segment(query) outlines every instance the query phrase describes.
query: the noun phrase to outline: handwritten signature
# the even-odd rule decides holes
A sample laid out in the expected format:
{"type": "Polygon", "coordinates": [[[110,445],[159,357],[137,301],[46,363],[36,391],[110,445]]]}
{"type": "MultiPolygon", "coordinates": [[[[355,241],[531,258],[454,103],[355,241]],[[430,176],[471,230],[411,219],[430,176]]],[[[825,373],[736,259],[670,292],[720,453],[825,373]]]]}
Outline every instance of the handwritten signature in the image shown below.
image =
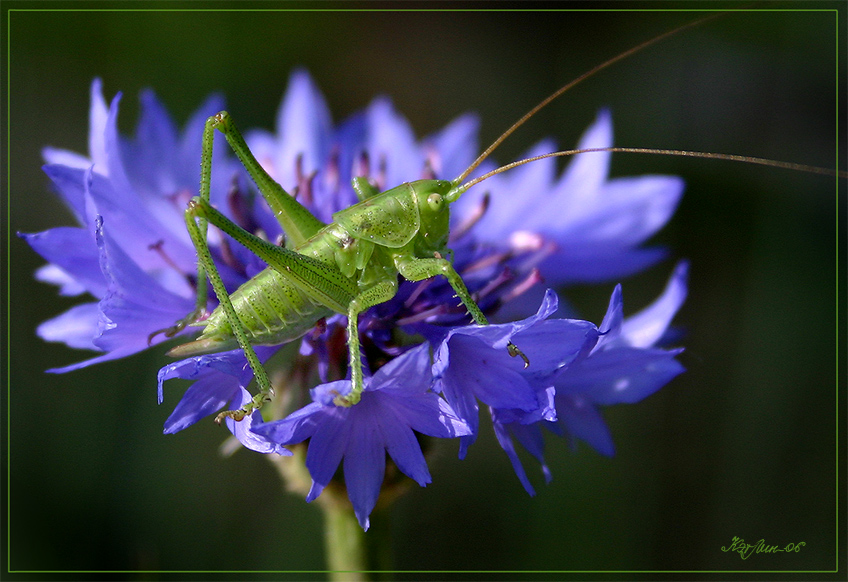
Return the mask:
{"type": "Polygon", "coordinates": [[[734,536],[729,546],[722,546],[721,551],[726,552],[734,551],[738,553],[743,561],[755,553],[764,553],[799,552],[802,547],[806,545],[806,542],[788,543],[782,548],[776,545],[767,545],[763,538],[752,544],[745,543],[744,539],[734,536]]]}

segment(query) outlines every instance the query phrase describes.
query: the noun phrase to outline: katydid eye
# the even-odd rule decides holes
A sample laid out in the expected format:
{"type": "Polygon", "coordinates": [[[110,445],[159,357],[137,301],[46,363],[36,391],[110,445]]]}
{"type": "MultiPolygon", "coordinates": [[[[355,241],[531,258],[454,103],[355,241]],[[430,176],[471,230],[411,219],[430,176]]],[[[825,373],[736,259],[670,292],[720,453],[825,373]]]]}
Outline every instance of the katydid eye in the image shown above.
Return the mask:
{"type": "Polygon", "coordinates": [[[439,210],[443,204],[443,198],[440,194],[435,193],[428,195],[427,202],[430,208],[435,211],[439,210]]]}

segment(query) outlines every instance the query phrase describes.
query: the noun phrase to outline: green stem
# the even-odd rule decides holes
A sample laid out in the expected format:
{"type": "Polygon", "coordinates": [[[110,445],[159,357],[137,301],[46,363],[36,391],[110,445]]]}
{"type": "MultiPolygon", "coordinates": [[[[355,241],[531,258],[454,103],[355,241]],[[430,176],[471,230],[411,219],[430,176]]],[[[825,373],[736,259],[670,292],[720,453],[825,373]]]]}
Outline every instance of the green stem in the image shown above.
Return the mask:
{"type": "MultiPolygon", "coordinates": [[[[363,572],[369,569],[369,554],[367,534],[363,531],[356,518],[351,504],[343,487],[336,483],[331,483],[314,502],[323,509],[325,529],[325,550],[326,562],[330,580],[350,582],[369,580],[369,576],[363,572]]],[[[282,478],[286,489],[291,492],[305,497],[311,486],[311,478],[305,465],[306,447],[302,445],[293,448],[293,457],[269,456],[282,478]]]]}
{"type": "Polygon", "coordinates": [[[352,507],[347,499],[339,499],[337,494],[344,491],[332,491],[337,495],[326,496],[330,492],[325,490],[320,497],[326,499],[321,505],[324,511],[325,535],[325,547],[327,566],[330,571],[330,580],[344,582],[364,581],[370,579],[363,571],[368,569],[367,561],[368,553],[366,538],[367,534],[363,531],[356,518],[352,507]]]}

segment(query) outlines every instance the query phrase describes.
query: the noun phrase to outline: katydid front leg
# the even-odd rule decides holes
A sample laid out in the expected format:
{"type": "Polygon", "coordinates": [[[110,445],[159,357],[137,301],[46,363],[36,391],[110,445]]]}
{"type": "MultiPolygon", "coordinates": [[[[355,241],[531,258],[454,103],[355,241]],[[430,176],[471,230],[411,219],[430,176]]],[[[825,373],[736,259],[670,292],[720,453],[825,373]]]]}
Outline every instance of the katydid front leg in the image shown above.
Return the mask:
{"type": "MultiPolygon", "coordinates": [[[[410,257],[397,262],[398,271],[406,280],[415,281],[427,279],[439,275],[445,276],[458,297],[471,315],[475,323],[479,325],[488,325],[487,319],[468,291],[461,277],[447,259],[441,257],[427,258],[420,258],[410,257]]],[[[529,359],[517,346],[510,341],[506,346],[510,357],[520,356],[526,369],[529,365],[529,359]]]]}
{"type": "Polygon", "coordinates": [[[357,197],[360,202],[361,202],[377,195],[381,192],[370,183],[366,177],[360,176],[352,177],[352,186],[357,197]]]}
{"type": "Polygon", "coordinates": [[[348,321],[347,330],[349,353],[349,365],[352,387],[350,392],[346,395],[339,395],[334,398],[334,403],[338,406],[351,407],[360,401],[362,392],[364,388],[361,359],[361,354],[358,327],[358,318],[359,314],[371,307],[392,299],[397,291],[397,281],[395,277],[380,282],[364,291],[351,300],[348,309],[348,321]]]}

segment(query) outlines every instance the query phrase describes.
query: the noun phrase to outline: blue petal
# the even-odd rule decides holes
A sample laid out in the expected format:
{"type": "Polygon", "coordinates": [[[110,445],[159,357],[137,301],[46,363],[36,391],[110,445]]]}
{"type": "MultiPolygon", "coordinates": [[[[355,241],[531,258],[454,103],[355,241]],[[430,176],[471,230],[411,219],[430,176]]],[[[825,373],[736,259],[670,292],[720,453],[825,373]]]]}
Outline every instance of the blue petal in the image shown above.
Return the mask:
{"type": "Polygon", "coordinates": [[[399,417],[404,419],[405,423],[417,432],[439,438],[450,438],[472,434],[472,429],[448,403],[433,393],[425,393],[413,398],[392,398],[391,405],[399,417]]]}
{"type": "Polygon", "coordinates": [[[171,231],[148,212],[142,199],[132,191],[117,188],[111,178],[106,178],[93,172],[88,179],[83,179],[84,189],[99,214],[107,225],[114,240],[141,269],[150,272],[173,268],[157,253],[151,250],[156,244],[163,248],[172,262],[177,264],[182,272],[190,272],[195,268],[196,256],[184,227],[181,231],[171,231]]]}
{"type": "Polygon", "coordinates": [[[295,161],[298,156],[302,156],[303,170],[305,176],[321,167],[327,157],[332,127],[330,113],[322,94],[306,71],[301,68],[291,73],[285,96],[278,113],[276,129],[279,141],[275,162],[275,177],[280,184],[290,192],[297,184],[295,169],[295,161]]]}
{"type": "Polygon", "coordinates": [[[556,413],[555,400],[556,390],[554,386],[546,386],[537,390],[537,399],[540,403],[539,407],[533,410],[529,411],[518,409],[492,409],[493,420],[500,423],[507,424],[513,423],[525,425],[530,424],[537,423],[543,420],[550,422],[556,421],[557,418],[556,413]]]}
{"type": "Polygon", "coordinates": [[[459,385],[452,382],[445,382],[442,386],[442,390],[445,397],[452,409],[462,421],[466,424],[470,431],[469,434],[460,436],[460,446],[458,455],[460,459],[464,459],[468,449],[476,440],[479,423],[479,410],[476,397],[473,391],[464,389],[463,385],[459,385]]]}
{"type": "Polygon", "coordinates": [[[624,322],[622,328],[622,339],[629,345],[635,347],[650,347],[656,344],[666,332],[671,321],[684,302],[687,296],[688,262],[682,260],[677,265],[666,287],[660,297],[652,304],[638,313],[627,318],[624,322]]]}
{"type": "Polygon", "coordinates": [[[55,285],[59,287],[58,293],[62,296],[76,296],[87,292],[87,288],[69,274],[57,266],[52,264],[46,264],[35,271],[34,278],[39,281],[50,284],[55,285]]]}
{"type": "Polygon", "coordinates": [[[62,374],[84,368],[93,365],[122,358],[137,352],[138,350],[127,348],[120,348],[99,356],[72,364],[67,366],[56,368],[52,368],[45,370],[48,373],[62,374]]]}
{"type": "MultiPolygon", "coordinates": [[[[583,154],[576,156],[561,179],[554,185],[554,162],[549,159],[528,164],[506,174],[494,177],[486,183],[492,194],[492,206],[473,231],[480,240],[500,245],[525,232],[548,242],[555,248],[539,266],[544,279],[551,285],[601,282],[630,275],[660,260],[664,255],[663,249],[640,249],[636,248],[665,224],[674,212],[683,190],[683,183],[679,178],[667,176],[650,176],[608,179],[610,152],[583,154]]],[[[580,149],[612,146],[612,127],[609,112],[603,110],[579,143],[580,149]]],[[[544,143],[534,148],[528,155],[536,155],[552,151],[554,144],[544,143]]]]}
{"type": "MultiPolygon", "coordinates": [[[[196,356],[168,364],[160,369],[159,374],[160,390],[162,381],[170,379],[195,379],[200,377],[202,372],[213,370],[237,378],[244,376],[246,372],[247,361],[241,349],[237,349],[226,352],[196,356]]],[[[267,348],[259,347],[257,352],[261,360],[268,357],[267,348]]]]}
{"type": "Polygon", "coordinates": [[[65,203],[73,212],[79,224],[87,225],[92,223],[86,208],[84,184],[84,176],[91,164],[83,168],[72,167],[50,163],[41,167],[44,172],[52,182],[54,189],[61,197],[65,203]]]}
{"type": "Polygon", "coordinates": [[[126,165],[127,174],[140,193],[152,195],[176,192],[180,187],[169,170],[178,158],[177,145],[177,129],[171,117],[154,92],[149,89],[142,91],[140,98],[141,115],[134,140],[125,144],[123,159],[131,162],[126,165]]]}
{"type": "Polygon", "coordinates": [[[99,78],[95,78],[92,83],[90,91],[91,103],[89,117],[89,155],[91,162],[102,173],[107,173],[106,132],[109,114],[109,108],[102,94],[102,82],[99,78]]]}
{"type": "Polygon", "coordinates": [[[530,496],[535,496],[535,490],[530,482],[525,470],[519,458],[513,442],[506,425],[498,422],[494,423],[495,435],[501,447],[507,455],[518,478],[530,496]]]}
{"type": "Polygon", "coordinates": [[[437,176],[446,179],[453,179],[462,173],[474,160],[478,151],[478,144],[477,135],[480,123],[479,116],[471,114],[459,116],[436,134],[426,139],[425,143],[431,144],[436,160],[433,169],[437,176]]]}
{"type": "Polygon", "coordinates": [[[49,342],[62,342],[73,348],[80,349],[99,350],[92,341],[98,331],[99,311],[98,302],[76,305],[64,313],[39,325],[36,331],[39,337],[49,342]]]}
{"type": "Polygon", "coordinates": [[[542,321],[557,310],[558,300],[556,293],[552,290],[548,289],[537,313],[523,320],[508,323],[483,326],[475,325],[456,327],[451,329],[435,351],[434,356],[433,375],[437,379],[442,375],[449,364],[448,344],[452,337],[461,335],[476,338],[491,347],[497,349],[505,348],[513,336],[524,330],[528,329],[542,321]]]}
{"type": "Polygon", "coordinates": [[[525,449],[533,455],[540,464],[543,475],[548,483],[552,480],[550,471],[545,463],[543,454],[544,442],[539,424],[524,425],[515,423],[506,424],[496,421],[493,414],[493,423],[498,441],[506,453],[519,479],[529,495],[534,496],[535,492],[528,478],[512,441],[512,436],[515,436],[525,449]]]}
{"type": "MultiPolygon", "coordinates": [[[[505,240],[516,230],[528,230],[553,234],[556,241],[574,218],[585,213],[586,209],[594,204],[599,190],[607,179],[610,153],[590,153],[574,156],[560,182],[554,187],[555,160],[549,158],[528,164],[485,182],[492,193],[492,206],[475,231],[477,235],[488,241],[497,242],[505,240]]],[[[611,115],[604,109],[581,139],[578,148],[598,148],[612,145],[611,115]]],[[[557,149],[552,141],[543,141],[520,157],[525,158],[545,154],[557,149]]]]}
{"type": "MultiPolygon", "coordinates": [[[[556,160],[548,158],[520,166],[506,173],[495,176],[475,188],[482,188],[491,192],[491,202],[488,210],[474,229],[475,237],[488,242],[499,244],[508,239],[515,230],[527,230],[535,220],[541,206],[556,206],[551,194],[556,168],[556,160]]],[[[522,159],[545,154],[556,150],[555,143],[548,139],[535,145],[521,156],[522,159]]],[[[558,215],[563,212],[558,206],[555,211],[558,215]]]]}
{"type": "Polygon", "coordinates": [[[100,304],[103,315],[101,333],[93,343],[104,350],[128,349],[139,351],[148,348],[148,334],[171,325],[193,309],[193,301],[173,294],[161,287],[158,283],[136,266],[110,238],[99,223],[95,234],[100,253],[101,268],[108,281],[108,290],[100,304]]]}
{"type": "Polygon", "coordinates": [[[345,396],[349,394],[352,389],[352,384],[350,380],[339,380],[319,385],[314,388],[310,389],[310,394],[314,402],[329,407],[335,406],[334,401],[337,396],[345,396]]]}
{"type": "Polygon", "coordinates": [[[597,404],[608,405],[622,403],[635,403],[654,393],[686,369],[674,359],[682,350],[664,351],[666,350],[621,347],[593,353],[590,357],[565,371],[556,381],[558,394],[579,394],[597,404]]]}
{"type": "Polygon", "coordinates": [[[669,253],[663,248],[648,248],[626,249],[616,244],[606,244],[600,243],[588,244],[582,249],[580,243],[575,242],[569,248],[569,253],[557,253],[545,259],[538,267],[548,283],[555,285],[571,285],[580,283],[595,284],[628,277],[642,271],[664,259],[669,253]]]}
{"type": "Polygon", "coordinates": [[[311,437],[320,425],[322,418],[323,404],[313,402],[293,412],[283,419],[276,421],[255,425],[252,429],[255,433],[265,436],[271,441],[282,444],[295,444],[300,443],[311,437]]]}
{"type": "MultiPolygon", "coordinates": [[[[241,394],[239,390],[249,384],[253,375],[242,350],[233,350],[226,352],[197,356],[169,364],[160,369],[158,373],[158,400],[161,405],[163,398],[163,381],[177,378],[196,381],[189,388],[167,421],[165,427],[165,433],[176,432],[223,408],[231,401],[240,402],[241,394]]],[[[258,357],[262,363],[272,356],[279,348],[260,346],[255,348],[258,357]]],[[[241,407],[241,403],[233,408],[241,407]]]]}
{"type": "Polygon", "coordinates": [[[615,287],[610,299],[607,310],[600,326],[600,337],[594,349],[597,351],[602,349],[606,346],[612,345],[617,341],[621,334],[622,324],[624,320],[623,313],[623,308],[622,289],[620,284],[615,287]]]}
{"type": "Polygon", "coordinates": [[[513,336],[513,341],[529,359],[530,365],[521,371],[525,377],[544,381],[553,373],[563,367],[570,365],[575,359],[586,356],[596,343],[599,334],[596,326],[588,321],[570,319],[549,319],[513,336]]]}
{"type": "MultiPolygon", "coordinates": [[[[192,425],[202,419],[223,409],[232,400],[238,396],[240,386],[237,378],[223,374],[215,374],[210,371],[196,381],[187,389],[182,398],[164,424],[164,434],[172,434],[178,432],[192,425]]],[[[159,381],[161,394],[161,384],[164,378],[160,369],[159,381]]]]}
{"type": "Polygon", "coordinates": [[[64,166],[70,168],[85,169],[93,165],[90,159],[80,154],[63,149],[47,146],[42,149],[42,156],[47,165],[51,165],[64,166]]]}
{"type": "Polygon", "coordinates": [[[99,167],[96,160],[94,168],[96,172],[107,177],[117,190],[129,192],[131,188],[129,181],[124,171],[121,149],[121,138],[118,131],[117,122],[119,111],[119,104],[122,96],[118,92],[111,102],[104,132],[104,143],[106,168],[101,163],[99,167]]]}
{"type": "Polygon", "coordinates": [[[442,383],[454,385],[453,392],[469,391],[486,404],[496,408],[517,408],[530,411],[539,407],[534,390],[518,369],[522,368],[523,364],[510,357],[505,350],[494,350],[475,338],[458,335],[451,340],[450,344],[453,360],[458,363],[449,369],[442,379],[442,383]]]}
{"type": "Polygon", "coordinates": [[[395,110],[388,98],[377,98],[369,106],[366,113],[368,121],[368,131],[366,147],[371,159],[372,167],[385,160],[386,166],[385,186],[389,188],[419,177],[424,169],[424,159],[410,126],[406,119],[395,110]]]}
{"type": "Polygon", "coordinates": [[[306,465],[313,480],[313,485],[307,497],[307,502],[314,500],[329,483],[344,456],[346,448],[351,439],[351,425],[347,421],[351,408],[334,407],[323,407],[320,417],[320,422],[310,440],[306,458],[306,465]]]}
{"type": "MultiPolygon", "coordinates": [[[[385,473],[385,444],[376,422],[351,422],[346,444],[344,467],[345,485],[355,513],[362,528],[367,531],[369,524],[368,517],[376,504],[385,473]]],[[[361,402],[351,410],[352,416],[373,413],[366,402],[361,402]]],[[[314,444],[310,442],[310,453],[314,444]]]]}
{"type": "MultiPolygon", "coordinates": [[[[556,189],[556,193],[567,193],[567,196],[557,196],[561,203],[556,217],[545,214],[547,218],[556,218],[572,214],[591,204],[591,200],[595,198],[599,189],[603,187],[608,177],[611,158],[611,152],[599,152],[577,155],[571,160],[556,189]]],[[[599,110],[594,122],[582,135],[577,145],[577,149],[589,149],[609,147],[613,145],[613,132],[611,112],[606,108],[599,110]]]]}
{"type": "Polygon", "coordinates": [[[328,164],[324,171],[323,180],[316,180],[317,186],[313,209],[317,216],[326,222],[331,222],[333,213],[355,204],[358,200],[350,184],[351,179],[353,174],[362,174],[357,170],[362,152],[367,150],[366,142],[367,138],[368,120],[365,112],[361,111],[355,113],[337,127],[333,137],[334,152],[338,156],[336,164],[328,164]]]}
{"type": "Polygon", "coordinates": [[[603,455],[608,456],[614,456],[614,444],[608,428],[601,415],[587,399],[574,395],[557,395],[558,422],[564,426],[570,434],[585,441],[603,455]]]}
{"type": "Polygon", "coordinates": [[[558,226],[538,226],[537,230],[556,242],[560,250],[540,265],[543,275],[552,283],[573,282],[596,282],[626,276],[659,260],[665,254],[659,249],[634,249],[662,227],[672,216],[683,191],[683,181],[677,178],[666,176],[646,176],[637,178],[624,178],[613,180],[597,192],[595,199],[577,212],[562,211],[554,216],[567,216],[569,221],[558,226]]]}
{"type": "Polygon", "coordinates": [[[613,179],[600,190],[593,214],[587,216],[572,226],[570,235],[584,235],[583,240],[594,241],[614,240],[623,246],[631,246],[639,244],[655,233],[666,224],[673,214],[681,197],[684,187],[682,179],[672,176],[643,176],[613,179]]]}
{"type": "Polygon", "coordinates": [[[432,380],[430,368],[429,344],[423,343],[394,359],[378,370],[367,384],[365,390],[378,390],[383,394],[391,393],[399,397],[406,397],[415,396],[426,392],[429,388],[432,380]]]}
{"type": "Polygon", "coordinates": [[[388,453],[402,472],[417,482],[421,487],[431,482],[430,474],[419,443],[413,432],[409,427],[405,417],[398,416],[396,412],[390,408],[383,407],[378,425],[388,453]]]}
{"type": "Polygon", "coordinates": [[[20,234],[32,248],[48,261],[58,267],[71,276],[89,292],[96,297],[102,296],[106,291],[106,281],[100,268],[98,250],[91,232],[81,228],[71,227],[58,227],[40,233],[32,234],[20,234]]]}
{"type": "Polygon", "coordinates": [[[544,461],[544,441],[539,422],[532,424],[518,424],[510,425],[510,428],[515,436],[526,450],[541,464],[547,482],[550,482],[551,478],[548,468],[544,461]]]}

